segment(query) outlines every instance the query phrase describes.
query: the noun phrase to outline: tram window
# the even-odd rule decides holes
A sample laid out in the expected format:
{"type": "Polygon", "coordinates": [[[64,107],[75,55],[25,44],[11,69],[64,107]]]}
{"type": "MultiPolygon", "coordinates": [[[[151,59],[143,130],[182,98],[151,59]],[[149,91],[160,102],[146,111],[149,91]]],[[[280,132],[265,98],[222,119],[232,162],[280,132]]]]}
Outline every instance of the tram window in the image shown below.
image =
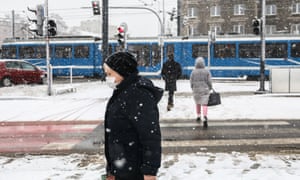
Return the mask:
{"type": "Polygon", "coordinates": [[[89,47],[87,46],[75,46],[74,51],[74,57],[77,58],[88,58],[89,56],[89,47]]]}
{"type": "Polygon", "coordinates": [[[267,43],[266,46],[266,58],[286,58],[287,56],[287,44],[285,43],[267,43]]]}
{"type": "Polygon", "coordinates": [[[291,46],[291,56],[294,57],[300,57],[300,43],[292,43],[291,46]]]}
{"type": "Polygon", "coordinates": [[[261,51],[261,47],[260,49],[261,45],[258,43],[253,43],[251,44],[239,44],[239,57],[242,58],[256,58],[260,57],[261,51]]]}
{"type": "Polygon", "coordinates": [[[193,44],[192,47],[192,56],[193,58],[202,57],[207,57],[208,51],[208,46],[204,44],[193,44]]]}
{"type": "Polygon", "coordinates": [[[36,58],[46,58],[46,47],[44,46],[40,46],[36,47],[36,58]]]}
{"type": "Polygon", "coordinates": [[[72,56],[72,47],[70,46],[56,46],[55,49],[55,58],[71,58],[72,56]]]}
{"type": "Polygon", "coordinates": [[[31,46],[22,46],[21,45],[19,54],[20,58],[34,58],[35,54],[34,52],[34,48],[31,46]]]}
{"type": "Polygon", "coordinates": [[[152,45],[152,66],[155,66],[161,62],[161,51],[159,46],[157,45],[152,45]]]}
{"type": "Polygon", "coordinates": [[[174,48],[175,50],[174,45],[167,45],[166,49],[167,47],[167,56],[168,58],[169,54],[174,54],[174,48]]]}
{"type": "Polygon", "coordinates": [[[235,57],[235,53],[236,49],[235,44],[215,44],[214,47],[214,57],[217,58],[233,58],[235,57]]]}
{"type": "Polygon", "coordinates": [[[136,58],[137,60],[138,65],[141,66],[150,66],[150,53],[149,46],[145,45],[128,45],[128,52],[132,53],[136,58]]]}
{"type": "Polygon", "coordinates": [[[12,59],[16,59],[16,47],[14,46],[11,46],[7,47],[3,47],[2,50],[2,58],[12,59]]]}
{"type": "Polygon", "coordinates": [[[16,61],[8,61],[5,63],[6,67],[6,68],[11,69],[20,69],[20,64],[16,61]]]}

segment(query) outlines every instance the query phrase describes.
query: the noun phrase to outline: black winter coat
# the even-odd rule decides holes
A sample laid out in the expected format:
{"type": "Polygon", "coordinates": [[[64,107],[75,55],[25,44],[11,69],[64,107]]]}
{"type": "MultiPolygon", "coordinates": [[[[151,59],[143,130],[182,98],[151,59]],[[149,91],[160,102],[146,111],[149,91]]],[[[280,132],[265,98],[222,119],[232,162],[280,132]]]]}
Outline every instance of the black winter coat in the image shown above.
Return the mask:
{"type": "Polygon", "coordinates": [[[134,74],[132,74],[118,85],[107,105],[105,116],[105,154],[107,161],[107,172],[113,175],[127,179],[133,180],[138,179],[136,175],[156,175],[161,162],[161,134],[159,122],[159,113],[157,105],[163,94],[163,90],[153,85],[151,81],[147,79],[134,74]]]}
{"type": "Polygon", "coordinates": [[[176,83],[177,79],[179,79],[182,73],[182,71],[181,67],[179,63],[173,60],[167,60],[163,65],[162,72],[162,76],[165,81],[165,90],[168,91],[176,91],[177,89],[176,83]]]}

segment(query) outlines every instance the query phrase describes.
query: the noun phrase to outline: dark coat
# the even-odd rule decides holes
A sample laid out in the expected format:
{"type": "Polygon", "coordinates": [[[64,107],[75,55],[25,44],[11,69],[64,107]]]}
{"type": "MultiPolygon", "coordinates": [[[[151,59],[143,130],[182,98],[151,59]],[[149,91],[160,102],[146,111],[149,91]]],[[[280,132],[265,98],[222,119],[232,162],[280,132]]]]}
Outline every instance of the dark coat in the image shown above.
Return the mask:
{"type": "Polygon", "coordinates": [[[167,60],[163,65],[162,72],[162,76],[165,81],[165,90],[168,91],[176,91],[177,89],[176,83],[177,79],[179,79],[182,73],[182,71],[181,67],[179,63],[173,60],[167,60]]]}
{"type": "Polygon", "coordinates": [[[137,179],[138,174],[156,175],[161,162],[161,134],[159,122],[159,111],[157,105],[163,94],[163,90],[157,87],[155,87],[151,81],[145,78],[132,74],[121,82],[114,91],[107,105],[105,116],[105,154],[107,161],[107,172],[116,176],[133,180],[137,179]]]}

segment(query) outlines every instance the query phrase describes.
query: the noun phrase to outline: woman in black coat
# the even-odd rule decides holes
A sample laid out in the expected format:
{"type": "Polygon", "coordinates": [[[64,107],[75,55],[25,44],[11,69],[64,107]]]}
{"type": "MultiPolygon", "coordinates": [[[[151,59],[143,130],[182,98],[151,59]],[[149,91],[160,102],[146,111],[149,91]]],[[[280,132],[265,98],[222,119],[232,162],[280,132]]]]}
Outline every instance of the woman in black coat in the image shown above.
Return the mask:
{"type": "Polygon", "coordinates": [[[107,77],[108,82],[114,88],[114,92],[107,105],[105,116],[105,154],[107,161],[107,179],[124,180],[155,180],[161,161],[161,134],[159,122],[159,113],[157,105],[163,94],[163,90],[154,86],[152,82],[145,78],[138,76],[137,64],[134,57],[130,54],[126,52],[120,52],[114,54],[107,58],[104,67],[107,77]]]}

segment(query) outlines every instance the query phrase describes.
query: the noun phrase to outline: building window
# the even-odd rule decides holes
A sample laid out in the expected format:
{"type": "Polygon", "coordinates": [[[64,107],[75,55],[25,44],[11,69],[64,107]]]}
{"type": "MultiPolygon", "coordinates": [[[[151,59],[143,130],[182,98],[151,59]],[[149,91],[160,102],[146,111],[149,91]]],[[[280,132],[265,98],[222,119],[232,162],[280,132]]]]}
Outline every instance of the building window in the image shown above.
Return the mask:
{"type": "Polygon", "coordinates": [[[292,14],[300,14],[300,3],[294,3],[292,6],[292,14]]]}
{"type": "Polygon", "coordinates": [[[291,33],[294,34],[300,34],[300,24],[292,24],[291,27],[291,33]]]}
{"type": "Polygon", "coordinates": [[[243,4],[236,4],[238,5],[234,5],[234,15],[245,15],[245,5],[243,4]]]}
{"type": "Polygon", "coordinates": [[[221,13],[219,12],[221,11],[220,6],[212,6],[210,9],[210,16],[212,17],[216,16],[220,16],[221,13]]]}
{"type": "Polygon", "coordinates": [[[245,32],[245,26],[244,25],[238,24],[239,25],[234,25],[233,28],[233,32],[235,33],[244,34],[245,32]]]}
{"type": "Polygon", "coordinates": [[[198,16],[197,14],[198,14],[197,8],[193,7],[189,7],[191,8],[188,8],[188,17],[190,18],[194,18],[198,16]]]}
{"type": "Polygon", "coordinates": [[[276,15],[277,13],[277,9],[276,5],[266,5],[266,15],[276,15]]]}
{"type": "Polygon", "coordinates": [[[210,31],[213,32],[217,32],[215,33],[220,34],[222,31],[222,29],[220,25],[210,25],[210,31]]]}
{"type": "Polygon", "coordinates": [[[276,33],[276,25],[266,25],[265,27],[266,31],[266,34],[272,34],[276,33]]]}
{"type": "Polygon", "coordinates": [[[193,26],[189,26],[189,35],[192,36],[194,35],[194,27],[193,26]]]}

